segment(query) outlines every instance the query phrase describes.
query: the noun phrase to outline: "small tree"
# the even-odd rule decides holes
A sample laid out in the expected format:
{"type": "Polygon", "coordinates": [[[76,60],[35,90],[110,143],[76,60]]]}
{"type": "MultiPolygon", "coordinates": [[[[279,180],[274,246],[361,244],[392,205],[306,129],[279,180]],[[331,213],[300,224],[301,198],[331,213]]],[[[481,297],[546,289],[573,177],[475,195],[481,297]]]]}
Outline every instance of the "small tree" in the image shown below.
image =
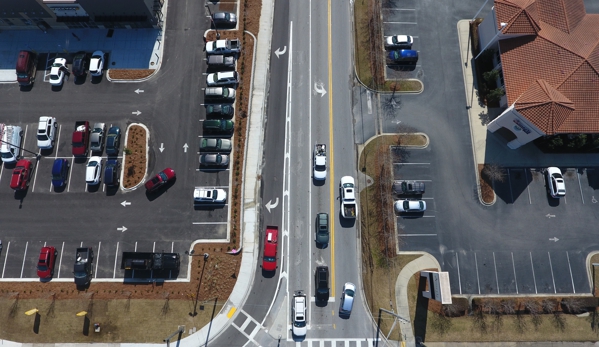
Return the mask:
{"type": "Polygon", "coordinates": [[[497,78],[498,80],[499,75],[499,71],[494,69],[495,70],[488,71],[483,73],[483,77],[487,83],[491,86],[495,85],[497,78]]]}
{"type": "Polygon", "coordinates": [[[501,166],[497,164],[492,164],[486,163],[488,164],[484,164],[484,167],[482,171],[483,175],[485,175],[489,180],[494,181],[503,182],[505,179],[505,169],[501,166]]]}
{"type": "Polygon", "coordinates": [[[495,88],[488,93],[486,97],[489,104],[490,103],[494,103],[499,101],[504,94],[505,96],[505,90],[502,88],[495,88]]]}

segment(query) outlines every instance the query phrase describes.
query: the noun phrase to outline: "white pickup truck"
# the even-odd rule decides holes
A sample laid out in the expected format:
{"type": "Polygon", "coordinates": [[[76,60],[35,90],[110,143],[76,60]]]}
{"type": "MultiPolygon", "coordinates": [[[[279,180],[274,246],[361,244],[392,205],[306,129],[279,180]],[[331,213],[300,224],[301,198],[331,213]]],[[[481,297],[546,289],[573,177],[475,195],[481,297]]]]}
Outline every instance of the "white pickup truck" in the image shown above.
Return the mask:
{"type": "Polygon", "coordinates": [[[206,44],[206,53],[209,55],[219,54],[223,55],[232,54],[236,54],[241,52],[241,43],[239,39],[222,39],[224,40],[208,41],[206,44]]]}
{"type": "Polygon", "coordinates": [[[355,219],[357,215],[356,201],[355,194],[355,186],[353,177],[349,176],[342,177],[340,182],[341,194],[341,212],[343,217],[347,219],[355,219]]]}
{"type": "Polygon", "coordinates": [[[314,146],[313,161],[313,178],[316,180],[325,180],[327,175],[327,170],[326,163],[327,159],[326,144],[317,144],[314,146]]]}

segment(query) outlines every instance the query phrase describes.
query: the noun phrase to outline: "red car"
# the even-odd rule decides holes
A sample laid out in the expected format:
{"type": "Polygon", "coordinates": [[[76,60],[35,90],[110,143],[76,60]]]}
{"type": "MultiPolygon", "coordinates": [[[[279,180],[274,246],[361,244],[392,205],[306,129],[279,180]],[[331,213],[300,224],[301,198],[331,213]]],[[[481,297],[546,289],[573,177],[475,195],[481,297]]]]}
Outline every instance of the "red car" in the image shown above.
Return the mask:
{"type": "Polygon", "coordinates": [[[174,180],[176,176],[175,171],[170,168],[166,168],[155,176],[155,177],[145,183],[145,187],[149,193],[157,190],[164,185],[170,181],[174,180]]]}
{"type": "Polygon", "coordinates": [[[11,178],[10,187],[15,190],[25,190],[29,184],[29,181],[31,173],[32,163],[28,160],[23,159],[18,161],[14,170],[11,178]]]}
{"type": "Polygon", "coordinates": [[[51,246],[46,246],[41,249],[37,267],[37,274],[39,278],[51,278],[54,273],[54,266],[57,254],[55,247],[51,246]]]}
{"type": "Polygon", "coordinates": [[[275,271],[277,266],[277,253],[278,231],[278,226],[267,226],[264,244],[264,248],[262,268],[266,271],[275,271]]]}

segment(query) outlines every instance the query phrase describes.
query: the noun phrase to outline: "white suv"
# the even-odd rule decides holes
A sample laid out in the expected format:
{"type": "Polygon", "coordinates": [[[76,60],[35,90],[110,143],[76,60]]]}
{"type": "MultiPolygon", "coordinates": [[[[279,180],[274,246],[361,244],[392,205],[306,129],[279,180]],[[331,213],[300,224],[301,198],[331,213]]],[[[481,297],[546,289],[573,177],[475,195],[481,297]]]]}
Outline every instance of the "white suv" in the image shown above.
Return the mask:
{"type": "Polygon", "coordinates": [[[305,336],[307,332],[306,313],[306,295],[300,292],[294,295],[293,300],[293,304],[292,308],[293,314],[293,321],[292,332],[295,336],[300,337],[305,336]]]}
{"type": "Polygon", "coordinates": [[[55,141],[55,134],[57,125],[56,118],[52,117],[44,116],[40,116],[39,120],[37,132],[37,144],[40,149],[52,149],[55,141]]]}
{"type": "Polygon", "coordinates": [[[221,72],[211,73],[207,75],[206,81],[208,87],[214,86],[218,86],[234,84],[238,83],[238,73],[235,71],[231,71],[227,72],[221,72]]]}

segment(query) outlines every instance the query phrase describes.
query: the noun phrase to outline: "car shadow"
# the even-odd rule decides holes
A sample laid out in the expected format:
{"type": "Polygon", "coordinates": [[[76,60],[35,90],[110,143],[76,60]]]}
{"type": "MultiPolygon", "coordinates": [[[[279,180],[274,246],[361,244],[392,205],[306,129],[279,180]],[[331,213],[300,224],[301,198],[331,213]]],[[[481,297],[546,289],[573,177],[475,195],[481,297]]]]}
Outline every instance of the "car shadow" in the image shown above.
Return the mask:
{"type": "Polygon", "coordinates": [[[45,156],[50,156],[54,151],[54,147],[47,149],[40,149],[40,155],[45,156]]]}
{"type": "Polygon", "coordinates": [[[547,190],[546,196],[547,196],[548,203],[550,207],[557,207],[560,205],[561,199],[559,198],[553,198],[547,190]]]}
{"type": "Polygon", "coordinates": [[[73,160],[74,163],[77,164],[85,164],[87,162],[88,158],[87,156],[75,156],[73,160]]]}
{"type": "Polygon", "coordinates": [[[20,91],[23,92],[30,92],[33,88],[34,84],[30,84],[32,85],[22,86],[20,86],[20,91]]]}
{"type": "Polygon", "coordinates": [[[262,276],[265,278],[273,278],[277,272],[276,270],[274,271],[269,271],[262,269],[262,276]]]}
{"type": "Polygon", "coordinates": [[[315,245],[317,249],[324,249],[328,248],[328,243],[323,243],[315,242],[315,245]]]}
{"type": "Polygon", "coordinates": [[[203,210],[212,211],[218,209],[222,209],[227,205],[225,204],[218,204],[202,203],[198,203],[194,202],[194,210],[203,210]]]}
{"type": "Polygon", "coordinates": [[[119,186],[106,186],[106,192],[105,190],[106,196],[112,196],[116,195],[116,194],[119,190],[120,189],[119,186]]]}
{"type": "Polygon", "coordinates": [[[151,192],[146,191],[145,193],[148,200],[149,201],[153,201],[164,194],[165,193],[174,185],[177,179],[175,176],[171,181],[168,182],[159,189],[155,191],[151,192]]]}
{"type": "Polygon", "coordinates": [[[326,307],[328,304],[328,300],[319,300],[315,299],[315,305],[318,307],[326,307]]]}
{"type": "Polygon", "coordinates": [[[82,85],[86,83],[87,77],[88,74],[86,73],[80,76],[74,76],[74,84],[77,85],[82,85]]]}
{"type": "Polygon", "coordinates": [[[87,184],[87,192],[90,193],[94,193],[99,191],[100,190],[101,182],[100,182],[97,184],[93,185],[87,184]]]}
{"type": "Polygon", "coordinates": [[[296,335],[292,333],[292,339],[296,342],[301,342],[305,340],[306,336],[296,336],[296,335]]]}
{"type": "Polygon", "coordinates": [[[91,281],[86,285],[76,285],[77,291],[87,291],[89,288],[90,287],[91,281]]]}
{"type": "Polygon", "coordinates": [[[42,283],[46,283],[51,282],[53,278],[51,277],[49,278],[40,278],[40,282],[42,283]]]}
{"type": "Polygon", "coordinates": [[[57,193],[61,193],[65,191],[67,186],[67,184],[64,185],[59,187],[57,187],[53,185],[52,187],[54,192],[57,193]]]}
{"type": "Polygon", "coordinates": [[[90,79],[90,83],[94,84],[98,84],[102,82],[104,74],[103,74],[99,76],[91,76],[90,79]]]}
{"type": "Polygon", "coordinates": [[[389,64],[388,62],[387,67],[389,68],[396,71],[414,71],[416,68],[416,63],[395,64],[389,64]]]}
{"type": "Polygon", "coordinates": [[[397,213],[398,216],[404,219],[412,219],[421,218],[424,216],[424,212],[401,212],[397,213]]]}
{"type": "Polygon", "coordinates": [[[20,200],[20,201],[24,200],[27,195],[28,191],[28,189],[24,189],[26,190],[19,190],[14,192],[14,199],[16,200],[20,200]]]}
{"type": "Polygon", "coordinates": [[[356,218],[344,218],[340,210],[338,213],[338,219],[341,226],[341,227],[346,228],[350,228],[354,226],[356,222],[356,218]]]}
{"type": "Polygon", "coordinates": [[[210,167],[200,165],[199,167],[199,171],[202,172],[218,172],[225,171],[229,168],[225,167],[220,168],[210,167]]]}

